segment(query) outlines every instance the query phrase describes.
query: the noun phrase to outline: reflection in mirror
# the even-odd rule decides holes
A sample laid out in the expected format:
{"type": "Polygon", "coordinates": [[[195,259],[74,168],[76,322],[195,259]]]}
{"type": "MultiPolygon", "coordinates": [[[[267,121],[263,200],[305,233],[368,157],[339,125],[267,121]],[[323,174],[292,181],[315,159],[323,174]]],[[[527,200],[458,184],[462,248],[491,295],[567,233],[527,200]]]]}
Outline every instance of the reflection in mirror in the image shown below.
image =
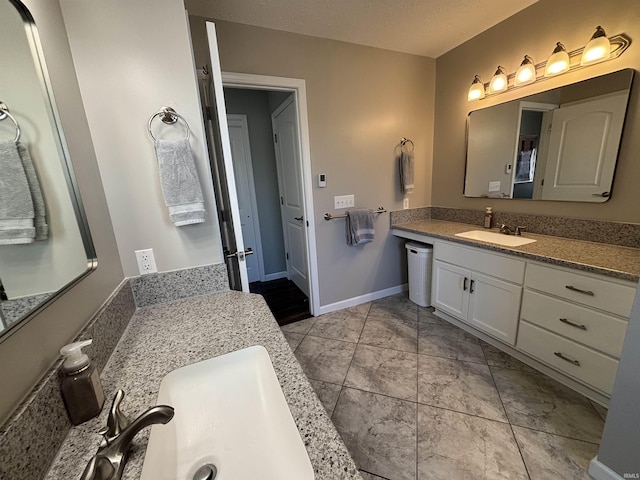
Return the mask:
{"type": "Polygon", "coordinates": [[[593,202],[605,202],[610,194],[634,70],[627,69],[471,112],[468,119],[467,154],[464,195],[470,197],[507,198],[593,202]]]}
{"type": "Polygon", "coordinates": [[[5,337],[34,311],[63,291],[93,268],[95,264],[95,254],[84,215],[51,91],[36,29],[28,10],[17,0],[0,0],[0,117],[0,335],[5,337]]]}

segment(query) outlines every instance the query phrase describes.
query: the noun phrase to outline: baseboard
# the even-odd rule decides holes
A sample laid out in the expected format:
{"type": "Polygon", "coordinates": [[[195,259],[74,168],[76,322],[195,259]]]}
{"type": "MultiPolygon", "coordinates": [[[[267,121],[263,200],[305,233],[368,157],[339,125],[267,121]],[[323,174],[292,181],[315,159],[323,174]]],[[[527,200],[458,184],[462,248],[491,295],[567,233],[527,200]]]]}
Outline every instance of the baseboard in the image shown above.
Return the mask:
{"type": "Polygon", "coordinates": [[[287,278],[289,272],[285,271],[280,271],[282,272],[278,272],[269,274],[265,274],[265,279],[262,281],[270,281],[279,279],[283,278],[287,278]]]}
{"type": "MultiPolygon", "coordinates": [[[[588,473],[592,479],[597,480],[623,480],[623,477],[619,475],[604,464],[599,461],[597,457],[591,460],[589,468],[588,473]]],[[[631,478],[636,478],[634,477],[628,477],[631,478]]]]}
{"type": "Polygon", "coordinates": [[[404,292],[408,290],[408,283],[400,285],[362,295],[330,304],[321,306],[318,312],[314,312],[315,316],[324,314],[350,307],[396,294],[404,292]]]}

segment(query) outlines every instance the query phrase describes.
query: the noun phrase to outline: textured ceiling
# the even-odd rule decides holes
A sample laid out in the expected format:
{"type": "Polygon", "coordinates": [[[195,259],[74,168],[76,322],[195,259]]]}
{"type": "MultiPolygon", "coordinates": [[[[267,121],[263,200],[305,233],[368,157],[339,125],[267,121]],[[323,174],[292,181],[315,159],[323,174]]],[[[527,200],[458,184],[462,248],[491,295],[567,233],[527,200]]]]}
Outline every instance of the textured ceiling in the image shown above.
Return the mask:
{"type": "Polygon", "coordinates": [[[538,0],[207,0],[208,8],[217,19],[331,39],[436,58],[485,30],[532,4],[538,0]]]}

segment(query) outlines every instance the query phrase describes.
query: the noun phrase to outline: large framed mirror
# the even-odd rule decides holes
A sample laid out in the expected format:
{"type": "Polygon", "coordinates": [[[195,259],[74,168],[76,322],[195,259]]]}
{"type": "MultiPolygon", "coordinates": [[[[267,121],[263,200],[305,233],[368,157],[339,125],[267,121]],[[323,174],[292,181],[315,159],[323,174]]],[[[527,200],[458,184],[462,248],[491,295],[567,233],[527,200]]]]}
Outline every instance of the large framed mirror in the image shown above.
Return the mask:
{"type": "Polygon", "coordinates": [[[471,112],[467,124],[467,154],[464,195],[468,197],[594,202],[605,202],[610,198],[615,169],[634,72],[631,68],[615,72],[471,112]]]}
{"type": "Polygon", "coordinates": [[[35,22],[26,7],[19,0],[0,0],[0,149],[0,342],[38,311],[97,266],[96,256],[57,111],[35,22]]]}

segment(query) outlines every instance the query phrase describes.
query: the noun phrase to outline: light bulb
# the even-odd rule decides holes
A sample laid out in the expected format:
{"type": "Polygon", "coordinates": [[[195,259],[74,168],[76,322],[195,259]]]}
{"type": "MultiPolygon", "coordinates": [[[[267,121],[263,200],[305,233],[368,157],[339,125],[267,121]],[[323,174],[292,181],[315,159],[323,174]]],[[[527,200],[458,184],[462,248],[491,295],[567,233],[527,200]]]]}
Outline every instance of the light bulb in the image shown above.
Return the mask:
{"type": "Polygon", "coordinates": [[[596,63],[610,58],[611,48],[610,42],[601,26],[598,26],[591,39],[584,49],[581,58],[580,64],[584,66],[596,63]]]}
{"type": "Polygon", "coordinates": [[[536,81],[536,71],[534,63],[532,58],[527,55],[526,54],[519,68],[516,73],[514,83],[516,86],[523,85],[536,81]]]}
{"type": "Polygon", "coordinates": [[[559,74],[569,70],[570,63],[569,56],[563,44],[558,42],[553,52],[552,56],[548,59],[545,70],[545,76],[551,76],[559,74]]]}
{"type": "Polygon", "coordinates": [[[485,94],[485,90],[484,85],[480,77],[476,75],[469,89],[468,96],[468,101],[472,101],[484,98],[485,94]]]}
{"type": "Polygon", "coordinates": [[[496,71],[490,82],[489,87],[489,93],[496,93],[501,92],[507,90],[508,84],[506,73],[503,67],[499,66],[496,71]]]}

